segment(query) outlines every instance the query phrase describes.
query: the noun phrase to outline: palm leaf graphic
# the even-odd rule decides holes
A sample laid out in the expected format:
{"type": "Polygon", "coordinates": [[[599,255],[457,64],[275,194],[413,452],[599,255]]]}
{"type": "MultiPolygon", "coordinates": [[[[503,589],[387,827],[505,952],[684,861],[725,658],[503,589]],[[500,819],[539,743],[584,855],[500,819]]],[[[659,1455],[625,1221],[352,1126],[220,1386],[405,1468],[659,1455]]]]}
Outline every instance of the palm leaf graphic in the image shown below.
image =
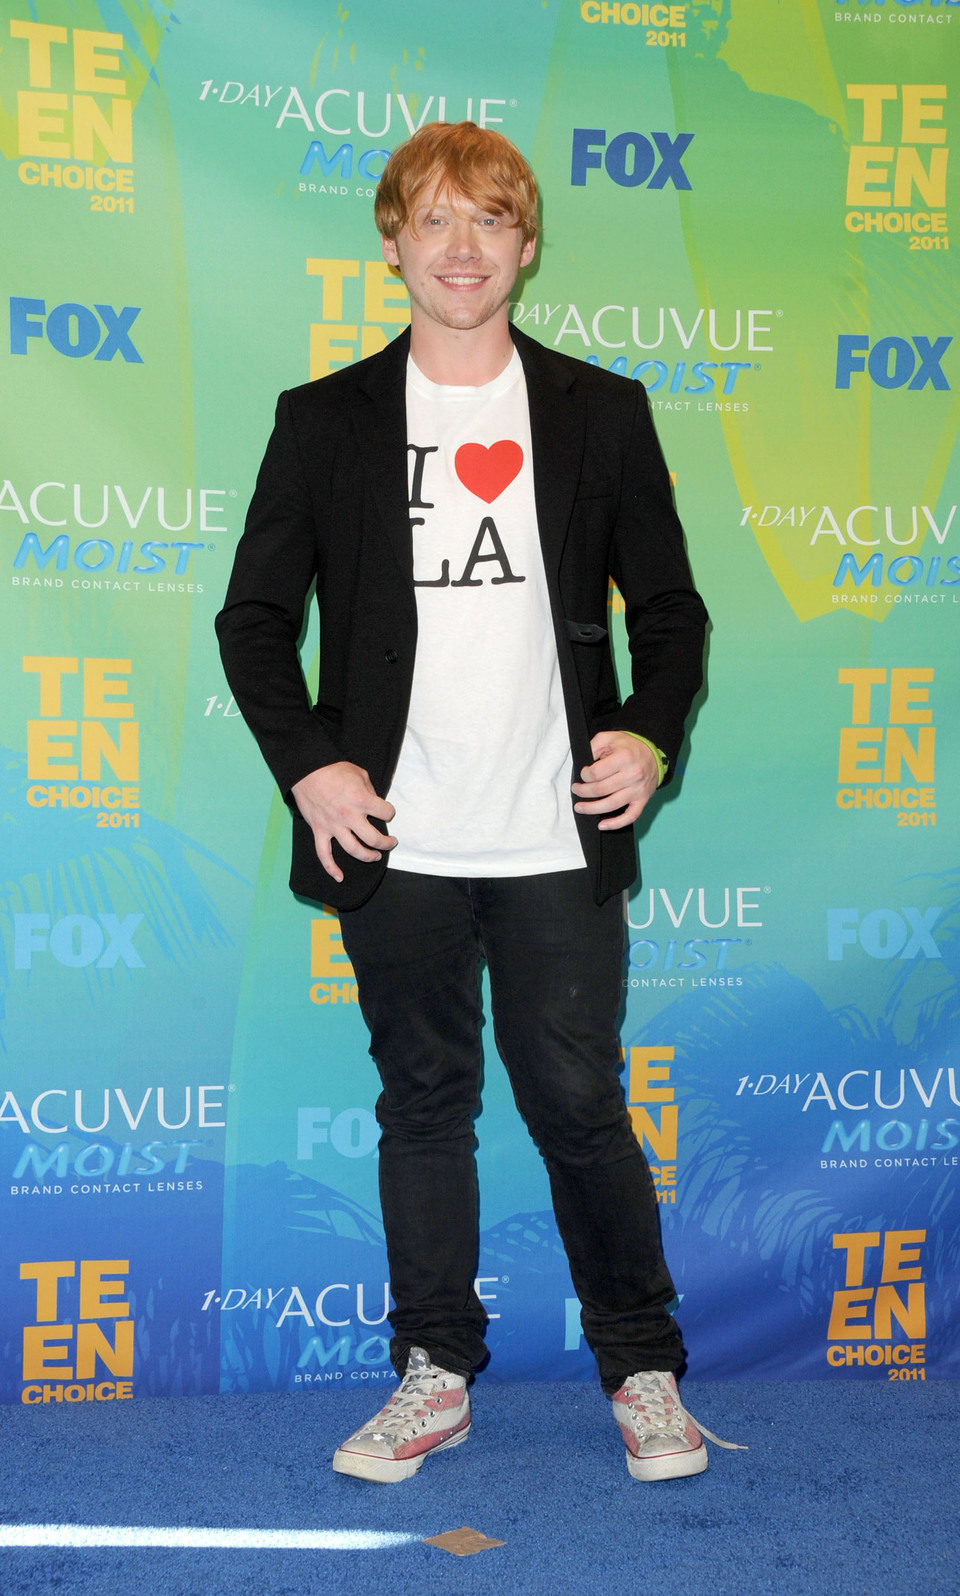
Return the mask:
{"type": "MultiPolygon", "coordinates": [[[[771,1345],[786,1323],[813,1337],[822,1374],[823,1336],[832,1293],[842,1282],[842,1256],[832,1244],[835,1234],[854,1231],[917,1230],[925,1232],[924,1277],[928,1284],[927,1358],[956,1358],[954,1322],[960,1294],[960,1201],[955,1174],[937,1164],[894,1177],[883,1169],[821,1176],[821,1185],[810,1183],[809,1170],[819,1168],[819,1146],[811,1146],[811,1133],[823,1132],[825,1105],[805,1123],[798,1103],[788,1095],[760,1098],[736,1095],[741,1078],[807,1076],[807,1090],[818,1072],[835,1081],[848,1070],[881,1071],[883,1080],[899,1082],[899,1071],[916,1070],[928,1093],[957,1050],[958,871],[936,876],[946,908],[935,928],[945,976],[932,995],[930,961],[918,959],[892,971],[880,1014],[872,1021],[854,1005],[829,1012],[810,986],[778,967],[751,966],[740,972],[744,987],[708,995],[686,993],[659,1013],[639,1034],[645,1044],[673,1043],[681,1128],[678,1207],[663,1214],[691,1280],[684,1311],[710,1295],[704,1317],[752,1316],[771,1345]],[[706,1281],[698,1298],[697,1273],[706,1281]]],[[[731,1326],[727,1339],[732,1352],[737,1339],[731,1326]]],[[[880,1110],[881,1120],[896,1118],[895,1111],[880,1110]]]]}
{"type": "MultiPolygon", "coordinates": [[[[202,861],[242,881],[235,870],[203,845],[143,810],[138,829],[122,832],[96,828],[89,812],[32,809],[25,801],[26,763],[22,755],[4,749],[1,754],[0,823],[3,827],[4,868],[0,888],[0,1020],[11,975],[6,948],[12,944],[16,914],[46,914],[52,923],[66,916],[125,912],[136,905],[165,959],[182,965],[203,945],[223,947],[231,940],[194,865],[202,861]]],[[[125,966],[104,970],[90,964],[81,971],[91,995],[122,978],[125,966]]]]}

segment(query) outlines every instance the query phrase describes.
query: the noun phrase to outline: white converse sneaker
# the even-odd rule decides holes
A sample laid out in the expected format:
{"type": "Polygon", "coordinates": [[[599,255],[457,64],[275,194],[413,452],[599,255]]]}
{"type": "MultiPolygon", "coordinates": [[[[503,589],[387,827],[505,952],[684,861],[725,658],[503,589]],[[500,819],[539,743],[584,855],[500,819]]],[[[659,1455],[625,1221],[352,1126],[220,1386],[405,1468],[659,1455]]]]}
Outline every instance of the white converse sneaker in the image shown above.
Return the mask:
{"type": "Polygon", "coordinates": [[[342,1443],[335,1452],[332,1465],[335,1471],[386,1484],[408,1478],[418,1471],[430,1452],[452,1447],[465,1441],[470,1429],[470,1407],[465,1378],[433,1365],[424,1349],[412,1347],[402,1382],[383,1409],[371,1420],[342,1443]]]}
{"type": "Polygon", "coordinates": [[[682,1405],[673,1374],[651,1370],[630,1376],[613,1396],[613,1413],[625,1440],[627,1468],[632,1477],[647,1481],[693,1476],[708,1467],[707,1451],[697,1425],[682,1405]]]}

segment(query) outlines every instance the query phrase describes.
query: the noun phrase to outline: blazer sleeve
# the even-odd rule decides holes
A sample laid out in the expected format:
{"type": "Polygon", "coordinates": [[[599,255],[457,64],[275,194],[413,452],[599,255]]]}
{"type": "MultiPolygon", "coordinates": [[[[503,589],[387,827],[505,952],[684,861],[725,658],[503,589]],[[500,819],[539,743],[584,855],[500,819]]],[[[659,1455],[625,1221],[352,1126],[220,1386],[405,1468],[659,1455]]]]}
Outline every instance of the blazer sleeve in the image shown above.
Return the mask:
{"type": "Polygon", "coordinates": [[[639,382],[631,383],[634,399],[624,444],[619,511],[611,547],[610,572],[623,598],[631,662],[631,690],[620,710],[604,717],[600,729],[625,729],[646,738],[662,750],[669,764],[665,781],[670,779],[684,737],[684,723],[703,680],[703,651],[708,615],[693,581],[685,549],[683,531],[674,507],[668,473],[650,415],[645,389],[639,382]]]}
{"type": "Polygon", "coordinates": [[[261,465],[242,536],[238,544],[225,602],[215,622],[226,677],[234,698],[285,798],[295,782],[311,771],[343,757],[311,703],[300,663],[298,643],[303,626],[305,608],[318,573],[318,528],[289,393],[283,393],[278,402],[274,428],[261,465]]]}

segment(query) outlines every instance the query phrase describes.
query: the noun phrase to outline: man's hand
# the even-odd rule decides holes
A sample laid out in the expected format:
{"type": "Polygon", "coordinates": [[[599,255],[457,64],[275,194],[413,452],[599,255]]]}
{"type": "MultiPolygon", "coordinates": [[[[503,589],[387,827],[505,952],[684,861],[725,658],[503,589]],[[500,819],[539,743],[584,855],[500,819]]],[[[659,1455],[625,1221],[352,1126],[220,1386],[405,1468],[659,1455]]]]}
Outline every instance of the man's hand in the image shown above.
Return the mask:
{"type": "Polygon", "coordinates": [[[329,875],[337,882],[343,881],[343,873],[333,859],[332,844],[334,838],[345,852],[360,860],[371,862],[378,860],[384,851],[395,847],[397,838],[380,833],[370,820],[371,816],[389,823],[395,816],[395,808],[376,793],[365,770],[349,762],[341,761],[316,769],[293,785],[291,790],[300,812],[312,829],[318,858],[329,875]]]}
{"type": "Polygon", "coordinates": [[[574,805],[577,812],[588,815],[613,815],[610,819],[599,819],[598,830],[622,829],[632,824],[640,815],[658,784],[657,762],[648,746],[639,739],[626,732],[614,730],[597,733],[590,741],[594,762],[581,770],[581,781],[572,783],[572,791],[581,800],[574,805]]]}

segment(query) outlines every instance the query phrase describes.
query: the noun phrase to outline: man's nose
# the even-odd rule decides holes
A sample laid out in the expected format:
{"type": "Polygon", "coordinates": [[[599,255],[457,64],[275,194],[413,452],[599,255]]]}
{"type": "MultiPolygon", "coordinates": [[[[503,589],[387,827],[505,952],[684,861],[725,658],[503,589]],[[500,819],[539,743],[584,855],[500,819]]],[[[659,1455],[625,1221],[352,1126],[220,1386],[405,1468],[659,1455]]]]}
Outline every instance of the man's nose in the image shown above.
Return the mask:
{"type": "Polygon", "coordinates": [[[473,230],[467,221],[454,223],[449,242],[448,250],[450,254],[460,259],[476,258],[480,252],[473,230]]]}

